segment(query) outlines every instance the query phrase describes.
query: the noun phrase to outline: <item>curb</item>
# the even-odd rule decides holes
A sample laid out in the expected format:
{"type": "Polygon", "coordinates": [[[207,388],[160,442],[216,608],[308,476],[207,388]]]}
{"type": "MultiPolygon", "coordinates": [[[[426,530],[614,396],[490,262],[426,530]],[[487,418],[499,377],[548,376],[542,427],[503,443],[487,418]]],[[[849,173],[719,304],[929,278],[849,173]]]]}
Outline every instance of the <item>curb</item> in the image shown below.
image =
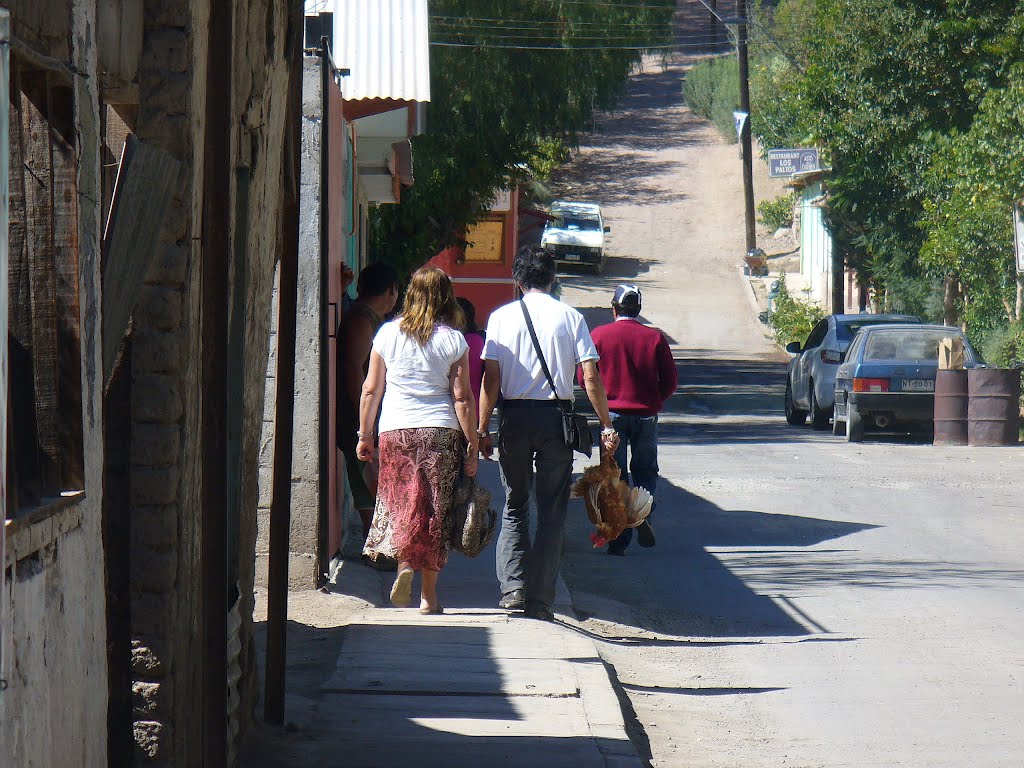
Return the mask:
{"type": "MultiPolygon", "coordinates": [[[[592,650],[594,660],[574,663],[572,667],[590,731],[602,756],[605,768],[644,768],[645,763],[627,732],[624,713],[616,693],[616,685],[610,665],[601,657],[598,647],[592,638],[581,633],[592,650]]],[[[556,590],[556,605],[565,616],[575,612],[571,594],[559,572],[556,590]]]]}

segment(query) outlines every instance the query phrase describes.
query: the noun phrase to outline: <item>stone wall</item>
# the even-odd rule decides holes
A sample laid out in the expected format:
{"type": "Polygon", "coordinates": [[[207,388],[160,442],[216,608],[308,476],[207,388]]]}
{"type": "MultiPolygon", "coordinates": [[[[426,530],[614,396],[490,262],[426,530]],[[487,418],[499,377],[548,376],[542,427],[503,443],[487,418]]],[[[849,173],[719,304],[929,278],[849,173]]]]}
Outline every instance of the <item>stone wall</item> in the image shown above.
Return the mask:
{"type": "Polygon", "coordinates": [[[78,144],[78,193],[79,282],[85,487],[85,499],[22,530],[8,541],[5,587],[3,674],[9,686],[0,696],[0,764],[44,768],[51,766],[102,766],[107,764],[106,721],[107,681],[104,584],[101,533],[102,463],[102,386],[94,371],[101,370],[99,250],[100,231],[99,118],[96,88],[95,4],[88,2],[23,0],[4,4],[11,12],[15,38],[37,50],[70,62],[79,74],[73,82],[78,144]]]}

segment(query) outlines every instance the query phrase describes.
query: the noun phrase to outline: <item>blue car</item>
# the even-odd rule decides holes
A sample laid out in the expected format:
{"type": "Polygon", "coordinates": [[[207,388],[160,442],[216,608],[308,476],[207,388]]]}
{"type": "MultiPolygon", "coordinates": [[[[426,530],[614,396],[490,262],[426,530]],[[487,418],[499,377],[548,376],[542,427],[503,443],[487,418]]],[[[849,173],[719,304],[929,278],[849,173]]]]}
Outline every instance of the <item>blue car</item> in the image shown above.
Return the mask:
{"type": "Polygon", "coordinates": [[[955,337],[963,341],[964,349],[964,367],[969,368],[984,365],[960,329],[941,325],[914,324],[893,326],[867,326],[860,329],[854,338],[836,374],[833,433],[837,435],[845,434],[849,442],[861,442],[867,432],[932,430],[934,416],[934,395],[939,346],[943,339],[955,337]]]}
{"type": "Polygon", "coordinates": [[[836,371],[855,334],[862,326],[886,323],[921,323],[919,318],[908,315],[833,314],[817,323],[804,343],[793,341],[785,349],[793,355],[788,368],[784,407],[787,421],[792,426],[804,425],[810,414],[812,427],[817,430],[826,429],[833,414],[833,397],[835,389],[836,371]]]}

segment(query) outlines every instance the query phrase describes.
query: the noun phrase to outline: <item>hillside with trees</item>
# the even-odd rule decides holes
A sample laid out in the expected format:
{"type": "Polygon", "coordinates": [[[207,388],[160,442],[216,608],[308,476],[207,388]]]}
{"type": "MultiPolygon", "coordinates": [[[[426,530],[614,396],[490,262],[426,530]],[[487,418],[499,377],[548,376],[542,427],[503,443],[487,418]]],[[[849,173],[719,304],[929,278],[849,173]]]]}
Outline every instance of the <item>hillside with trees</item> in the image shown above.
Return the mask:
{"type": "Polygon", "coordinates": [[[828,183],[827,219],[837,246],[887,309],[903,310],[965,326],[977,340],[994,335],[994,330],[1020,323],[1023,295],[1016,275],[1011,210],[1024,196],[1024,82],[1024,4],[1007,0],[782,0],[773,11],[763,13],[753,33],[753,130],[764,146],[821,146],[833,171],[828,183]]]}
{"type": "MultiPolygon", "coordinates": [[[[1023,338],[1024,289],[1016,272],[1011,208],[1024,199],[1024,3],[1013,0],[782,0],[750,8],[754,23],[750,26],[752,129],[762,148],[817,146],[830,169],[825,215],[837,249],[872,292],[879,310],[912,312],[935,321],[961,325],[997,359],[1020,357],[1005,340],[1023,338]]],[[[735,139],[727,121],[735,105],[736,69],[733,56],[699,63],[688,77],[686,96],[692,107],[722,126],[723,135],[735,139]]]]}
{"type": "Polygon", "coordinates": [[[446,246],[459,241],[497,189],[528,178],[543,178],[563,157],[580,132],[592,127],[594,112],[613,108],[642,53],[671,43],[674,0],[648,0],[644,3],[554,2],[547,0],[430,0],[432,100],[428,109],[428,133],[413,140],[415,185],[404,193],[400,205],[377,208],[371,222],[375,255],[405,269],[416,268],[446,246]]]}

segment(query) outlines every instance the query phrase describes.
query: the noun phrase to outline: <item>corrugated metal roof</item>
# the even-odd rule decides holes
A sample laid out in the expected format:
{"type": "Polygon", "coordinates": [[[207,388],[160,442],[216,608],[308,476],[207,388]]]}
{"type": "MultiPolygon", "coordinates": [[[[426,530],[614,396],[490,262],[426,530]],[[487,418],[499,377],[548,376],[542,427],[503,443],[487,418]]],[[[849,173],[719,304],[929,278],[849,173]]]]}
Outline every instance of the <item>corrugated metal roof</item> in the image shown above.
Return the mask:
{"type": "Polygon", "coordinates": [[[333,59],[336,67],[349,69],[352,74],[340,80],[345,100],[373,99],[377,98],[426,102],[430,100],[428,20],[428,0],[335,0],[333,59]]]}

